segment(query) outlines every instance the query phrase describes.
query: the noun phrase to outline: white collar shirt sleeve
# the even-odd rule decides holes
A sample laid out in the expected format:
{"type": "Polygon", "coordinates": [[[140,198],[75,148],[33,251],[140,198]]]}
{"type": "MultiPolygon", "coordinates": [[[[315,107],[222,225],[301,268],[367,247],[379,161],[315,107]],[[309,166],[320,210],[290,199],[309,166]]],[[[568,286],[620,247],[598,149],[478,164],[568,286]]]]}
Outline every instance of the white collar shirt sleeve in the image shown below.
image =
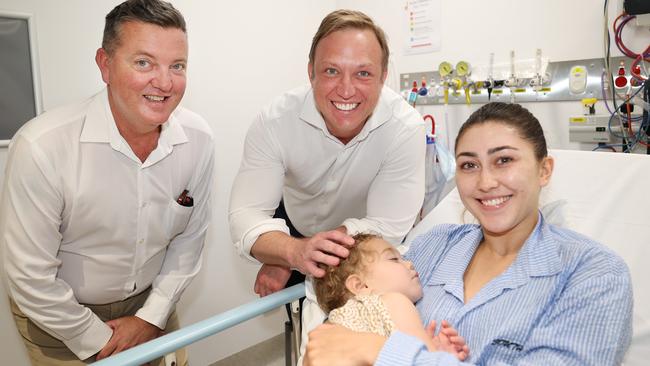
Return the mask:
{"type": "Polygon", "coordinates": [[[104,304],[124,300],[151,287],[151,294],[135,315],[162,329],[182,292],[200,268],[202,251],[211,209],[210,194],[212,183],[214,148],[212,134],[205,121],[180,106],[163,126],[158,145],[144,163],[139,161],[117,130],[107,100],[107,93],[103,91],[85,102],[52,110],[25,125],[16,135],[10,146],[0,213],[0,228],[8,293],[23,312],[40,327],[64,342],[81,360],[92,356],[106,344],[112,332],[98,317],[82,304],[104,304]],[[175,201],[185,188],[194,199],[194,207],[183,207],[175,201]]]}
{"type": "Polygon", "coordinates": [[[424,184],[425,130],[421,116],[398,95],[384,86],[377,107],[358,135],[345,145],[331,135],[315,105],[311,88],[303,87],[284,94],[263,110],[251,126],[246,138],[241,166],[232,188],[229,213],[231,235],[240,254],[252,260],[250,249],[261,234],[272,231],[289,232],[284,220],[271,218],[281,199],[294,226],[302,235],[309,236],[344,225],[350,234],[371,231],[380,234],[393,243],[399,243],[412,226],[423,201],[424,184]]]}

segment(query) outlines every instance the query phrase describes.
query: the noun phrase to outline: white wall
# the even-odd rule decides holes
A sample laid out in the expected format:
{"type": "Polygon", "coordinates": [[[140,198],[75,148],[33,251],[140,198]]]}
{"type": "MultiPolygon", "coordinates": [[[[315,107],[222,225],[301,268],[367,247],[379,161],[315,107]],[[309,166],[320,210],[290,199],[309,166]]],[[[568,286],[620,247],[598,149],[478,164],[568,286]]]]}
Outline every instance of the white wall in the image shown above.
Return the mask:
{"type": "MultiPolygon", "coordinates": [[[[232,2],[176,0],[172,3],[181,10],[187,20],[190,48],[187,92],[182,104],[205,117],[215,132],[216,142],[216,158],[213,220],[209,230],[202,271],[185,293],[179,305],[181,325],[187,325],[256,299],[251,288],[258,268],[238,257],[231,242],[227,220],[227,210],[230,188],[239,165],[245,133],[256,113],[275,96],[286,90],[307,82],[307,56],[312,36],[323,16],[334,8],[335,2],[318,0],[296,1],[291,0],[232,2]]],[[[0,0],[0,10],[28,13],[35,15],[44,110],[87,97],[104,87],[94,61],[94,54],[100,44],[105,15],[121,0],[84,1],[0,0]]],[[[196,343],[189,348],[192,365],[206,365],[256,343],[283,332],[284,312],[278,310],[196,343]]],[[[27,365],[23,354],[14,351],[22,348],[4,297],[0,294],[0,352],[3,356],[2,364],[27,365]]],[[[0,148],[0,168],[4,171],[6,148],[0,148]]]]}
{"type": "MultiPolygon", "coordinates": [[[[448,61],[454,64],[462,59],[476,65],[489,63],[489,54],[494,51],[495,63],[509,62],[510,50],[514,50],[517,59],[534,58],[536,49],[541,48],[544,56],[552,61],[560,61],[603,57],[603,0],[490,0],[441,0],[441,22],[442,42],[440,51],[428,54],[405,56],[403,52],[406,36],[401,17],[404,12],[404,1],[337,0],[337,7],[360,10],[371,16],[388,33],[391,56],[397,76],[402,73],[437,70],[440,62],[448,61]]],[[[528,103],[524,104],[541,121],[550,147],[555,148],[591,150],[595,145],[584,145],[569,142],[568,116],[583,114],[583,109],[579,101],[567,102],[528,103]]],[[[630,22],[624,32],[624,39],[629,47],[637,52],[644,50],[650,38],[650,28],[633,27],[630,22]]],[[[452,105],[448,107],[450,138],[453,144],[457,129],[477,106],[452,105]]],[[[432,113],[441,130],[444,119],[444,106],[426,106],[418,108],[422,113],[432,113]]],[[[608,26],[622,10],[622,0],[610,0],[610,19],[608,26]]],[[[598,113],[608,113],[600,101],[597,106],[598,113]]],[[[612,56],[622,55],[612,42],[612,56]]]]}

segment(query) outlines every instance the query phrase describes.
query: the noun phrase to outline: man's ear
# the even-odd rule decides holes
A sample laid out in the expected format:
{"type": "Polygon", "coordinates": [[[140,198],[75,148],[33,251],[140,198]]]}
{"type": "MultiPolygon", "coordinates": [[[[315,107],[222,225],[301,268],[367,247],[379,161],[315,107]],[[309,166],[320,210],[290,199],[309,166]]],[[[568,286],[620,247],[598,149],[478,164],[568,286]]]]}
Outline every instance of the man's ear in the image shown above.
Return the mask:
{"type": "Polygon", "coordinates": [[[95,60],[100,70],[102,77],[102,79],[108,86],[109,82],[109,68],[110,58],[108,54],[105,49],[99,48],[96,52],[95,60]]]}
{"type": "Polygon", "coordinates": [[[312,63],[309,63],[308,66],[308,76],[310,81],[314,79],[314,68],[312,63]]]}
{"type": "Polygon", "coordinates": [[[367,286],[364,280],[360,276],[356,274],[352,274],[346,279],[345,284],[346,287],[352,294],[357,295],[367,288],[367,286]]]}
{"type": "Polygon", "coordinates": [[[388,70],[383,70],[382,72],[381,83],[384,84],[387,78],[388,74],[388,70]]]}

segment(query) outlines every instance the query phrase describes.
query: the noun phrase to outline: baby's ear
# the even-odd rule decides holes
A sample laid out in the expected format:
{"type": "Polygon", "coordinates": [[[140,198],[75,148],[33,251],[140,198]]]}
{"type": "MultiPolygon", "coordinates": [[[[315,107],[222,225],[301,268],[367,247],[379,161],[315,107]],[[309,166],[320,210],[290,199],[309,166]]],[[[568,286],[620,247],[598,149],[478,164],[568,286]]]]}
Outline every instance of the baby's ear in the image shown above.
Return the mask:
{"type": "Polygon", "coordinates": [[[346,287],[352,294],[357,295],[367,288],[367,286],[364,280],[357,274],[353,274],[349,276],[348,276],[345,282],[346,287]]]}

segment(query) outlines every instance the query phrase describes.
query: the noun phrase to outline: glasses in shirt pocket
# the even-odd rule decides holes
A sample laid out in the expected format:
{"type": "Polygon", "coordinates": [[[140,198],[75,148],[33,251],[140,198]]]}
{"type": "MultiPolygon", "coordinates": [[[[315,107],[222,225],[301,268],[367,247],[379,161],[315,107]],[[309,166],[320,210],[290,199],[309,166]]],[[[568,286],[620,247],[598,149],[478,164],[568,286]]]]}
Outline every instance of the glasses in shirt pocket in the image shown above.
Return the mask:
{"type": "Polygon", "coordinates": [[[188,224],[193,208],[193,207],[182,206],[175,200],[170,200],[167,211],[165,215],[164,225],[166,233],[168,239],[171,240],[185,230],[188,224]]]}

